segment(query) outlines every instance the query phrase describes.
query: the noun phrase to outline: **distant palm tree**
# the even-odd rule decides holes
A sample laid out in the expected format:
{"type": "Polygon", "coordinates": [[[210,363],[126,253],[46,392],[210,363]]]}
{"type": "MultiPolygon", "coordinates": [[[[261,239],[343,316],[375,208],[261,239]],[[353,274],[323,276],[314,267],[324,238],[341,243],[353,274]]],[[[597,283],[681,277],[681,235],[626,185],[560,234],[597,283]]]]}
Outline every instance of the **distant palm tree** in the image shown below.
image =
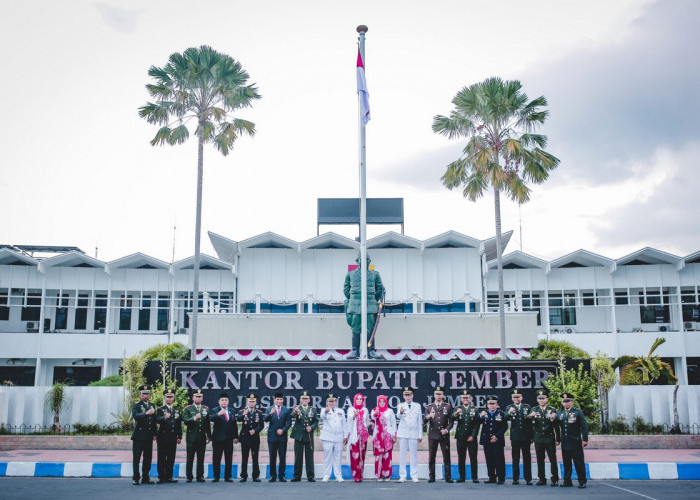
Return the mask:
{"type": "Polygon", "coordinates": [[[527,182],[538,184],[544,182],[559,163],[559,159],[545,151],[547,137],[532,132],[545,121],[549,112],[543,109],[548,104],[544,96],[529,101],[519,81],[507,81],[494,77],[464,88],[452,100],[454,107],[449,116],[435,115],[432,127],[433,131],[449,138],[468,138],[467,143],[458,159],[449,164],[441,180],[448,189],[462,187],[464,196],[473,202],[482,196],[488,188],[492,188],[494,195],[498,276],[501,358],[506,359],[506,350],[501,227],[500,192],[505,192],[514,202],[523,203],[529,201],[530,191],[527,182]]]}
{"type": "Polygon", "coordinates": [[[648,353],[645,357],[624,355],[617,358],[613,364],[613,368],[620,368],[620,385],[647,385],[660,378],[664,378],[668,384],[676,383],[678,379],[674,374],[673,370],[669,363],[662,361],[660,357],[652,353],[661,345],[666,342],[666,338],[656,338],[651,347],[648,353]]]}
{"type": "Polygon", "coordinates": [[[192,122],[198,140],[197,185],[192,319],[190,327],[191,358],[196,356],[197,322],[199,298],[199,282],[203,165],[203,145],[211,142],[224,156],[228,155],[236,140],[243,134],[255,135],[255,124],[249,121],[233,117],[232,113],[242,108],[250,107],[255,99],[261,99],[254,84],[247,84],[249,76],[243,69],[240,63],[208,46],[202,46],[172,54],[164,68],[153,66],[147,71],[153,82],[145,86],[154,100],[139,108],[139,115],[150,123],[162,126],[151,141],[152,145],[174,145],[184,143],[189,137],[188,123],[192,122]]]}

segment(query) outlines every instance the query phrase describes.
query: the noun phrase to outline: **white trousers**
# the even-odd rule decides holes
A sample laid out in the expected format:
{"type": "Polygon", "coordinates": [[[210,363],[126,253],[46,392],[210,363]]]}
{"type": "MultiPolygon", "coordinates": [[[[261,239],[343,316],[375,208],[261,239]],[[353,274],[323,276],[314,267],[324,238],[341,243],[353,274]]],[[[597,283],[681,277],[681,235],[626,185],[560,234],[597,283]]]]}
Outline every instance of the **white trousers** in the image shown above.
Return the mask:
{"type": "Polygon", "coordinates": [[[330,478],[332,470],[334,471],[336,479],[342,478],[341,463],[341,457],[343,446],[343,442],[324,441],[322,441],[324,454],[324,477],[330,478]]]}
{"type": "Polygon", "coordinates": [[[413,438],[399,438],[399,446],[400,460],[399,473],[401,478],[406,478],[406,453],[410,452],[410,472],[411,478],[417,478],[417,456],[418,440],[413,438]]]}

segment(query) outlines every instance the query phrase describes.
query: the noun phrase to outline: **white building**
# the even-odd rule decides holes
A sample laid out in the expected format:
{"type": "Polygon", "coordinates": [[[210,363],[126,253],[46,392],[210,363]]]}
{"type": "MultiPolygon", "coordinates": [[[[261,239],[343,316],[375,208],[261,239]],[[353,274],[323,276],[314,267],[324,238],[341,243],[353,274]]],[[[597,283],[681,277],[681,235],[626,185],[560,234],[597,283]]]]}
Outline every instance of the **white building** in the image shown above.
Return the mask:
{"type": "MultiPolygon", "coordinates": [[[[187,333],[193,258],[170,264],[139,253],[110,262],[101,262],[75,249],[5,247],[0,249],[0,381],[12,378],[28,385],[45,385],[72,375],[80,382],[117,372],[122,355],[131,355],[154,344],[177,341],[188,343],[187,333]],[[38,258],[40,251],[54,250],[53,256],[38,258]]],[[[540,338],[565,339],[593,354],[599,350],[612,357],[624,354],[645,354],[655,337],[664,336],[668,341],[656,353],[673,362],[682,383],[700,384],[700,307],[697,294],[700,283],[700,252],[682,258],[649,248],[615,260],[581,250],[549,262],[516,251],[504,257],[504,283],[507,299],[509,357],[519,357],[540,338]]],[[[293,350],[284,332],[296,321],[303,325],[316,324],[330,332],[343,331],[343,281],[349,265],[353,264],[360,244],[330,232],[300,243],[269,232],[240,242],[210,232],[210,239],[219,258],[203,256],[201,273],[202,313],[198,344],[201,359],[275,359],[283,348],[288,359],[305,355],[293,350]]],[[[386,286],[386,314],[377,346],[389,358],[405,347],[426,356],[426,348],[440,348],[440,354],[462,359],[487,358],[497,353],[499,333],[496,318],[497,289],[494,239],[481,241],[452,231],[423,241],[390,232],[368,241],[368,251],[386,286]],[[425,330],[420,343],[401,344],[390,331],[405,331],[418,325],[425,330]],[[425,327],[425,320],[441,328],[425,327]]],[[[324,342],[311,340],[305,348],[329,351],[349,348],[349,335],[339,333],[324,342]]]]}

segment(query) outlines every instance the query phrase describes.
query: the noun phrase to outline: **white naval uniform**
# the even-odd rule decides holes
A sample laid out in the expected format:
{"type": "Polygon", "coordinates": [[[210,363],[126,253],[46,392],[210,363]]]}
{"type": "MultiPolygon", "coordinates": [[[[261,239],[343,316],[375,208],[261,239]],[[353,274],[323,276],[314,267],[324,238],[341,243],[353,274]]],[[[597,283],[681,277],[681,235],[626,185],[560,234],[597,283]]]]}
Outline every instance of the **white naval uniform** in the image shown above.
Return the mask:
{"type": "Polygon", "coordinates": [[[400,478],[405,480],[406,476],[406,452],[410,452],[410,472],[411,478],[417,478],[417,456],[418,440],[423,438],[422,410],[420,403],[413,402],[410,406],[407,402],[403,402],[398,405],[396,414],[399,419],[398,431],[396,435],[399,441],[399,445],[400,463],[399,468],[400,478]],[[404,411],[402,415],[401,411],[402,407],[404,411]]]}
{"type": "Polygon", "coordinates": [[[326,414],[325,409],[321,410],[320,414],[322,425],[320,436],[323,446],[324,456],[324,479],[329,479],[333,470],[337,479],[342,481],[341,461],[341,457],[343,446],[343,440],[347,437],[348,433],[346,429],[346,421],[344,412],[336,407],[326,414]]]}

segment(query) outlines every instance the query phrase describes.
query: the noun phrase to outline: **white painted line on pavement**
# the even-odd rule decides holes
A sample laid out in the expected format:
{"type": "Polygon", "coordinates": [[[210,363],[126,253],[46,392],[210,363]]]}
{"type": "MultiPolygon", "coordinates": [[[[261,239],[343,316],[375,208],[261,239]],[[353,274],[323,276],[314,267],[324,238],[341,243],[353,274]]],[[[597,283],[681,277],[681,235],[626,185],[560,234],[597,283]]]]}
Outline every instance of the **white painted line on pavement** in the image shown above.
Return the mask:
{"type": "Polygon", "coordinates": [[[599,483],[627,492],[645,498],[652,500],[658,500],[658,499],[636,492],[635,491],[620,487],[607,483],[599,483]]]}

